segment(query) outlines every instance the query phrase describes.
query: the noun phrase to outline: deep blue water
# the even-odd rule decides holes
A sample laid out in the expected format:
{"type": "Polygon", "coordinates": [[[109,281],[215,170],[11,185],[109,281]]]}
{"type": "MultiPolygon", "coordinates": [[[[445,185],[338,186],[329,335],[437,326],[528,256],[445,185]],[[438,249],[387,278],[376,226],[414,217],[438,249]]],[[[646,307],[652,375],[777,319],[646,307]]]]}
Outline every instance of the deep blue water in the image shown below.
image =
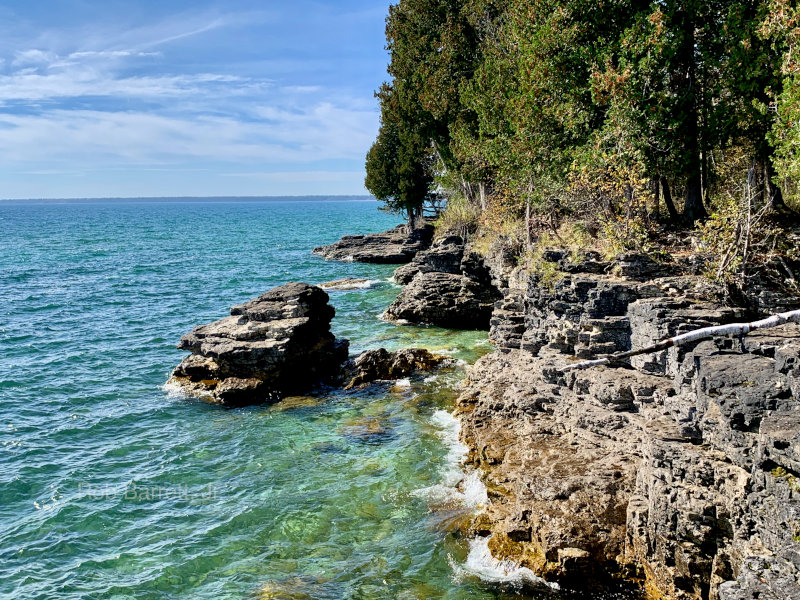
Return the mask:
{"type": "Polygon", "coordinates": [[[162,386],[183,355],[174,345],[193,326],[226,316],[228,308],[287,281],[323,282],[347,276],[377,281],[370,289],[330,292],[335,309],[334,334],[351,339],[351,352],[382,345],[391,348],[413,345],[443,350],[469,362],[486,349],[485,334],[391,325],[377,318],[399,290],[389,281],[391,266],[328,262],[310,254],[311,248],[349,233],[376,231],[398,224],[398,218],[379,211],[375,202],[330,201],[117,203],[0,204],[0,599],[471,598],[515,597],[472,578],[453,575],[466,553],[465,543],[443,530],[442,521],[421,491],[452,476],[452,443],[442,418],[452,406],[457,372],[412,385],[378,386],[357,393],[295,399],[272,406],[229,410],[168,394],[162,386]]]}

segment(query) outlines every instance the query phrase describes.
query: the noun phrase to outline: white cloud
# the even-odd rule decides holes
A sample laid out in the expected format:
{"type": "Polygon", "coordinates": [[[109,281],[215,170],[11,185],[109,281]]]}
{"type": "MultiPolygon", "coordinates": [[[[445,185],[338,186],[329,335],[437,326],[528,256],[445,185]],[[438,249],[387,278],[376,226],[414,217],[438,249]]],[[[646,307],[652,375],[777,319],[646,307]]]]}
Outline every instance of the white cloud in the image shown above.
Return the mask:
{"type": "Polygon", "coordinates": [[[11,64],[16,67],[21,67],[45,65],[52,63],[57,57],[53,52],[45,51],[38,49],[29,49],[22,51],[17,51],[11,64]]]}
{"type": "Polygon", "coordinates": [[[38,115],[0,115],[0,153],[7,163],[39,163],[58,168],[65,164],[87,167],[120,163],[143,164],[181,164],[193,160],[232,162],[248,161],[299,164],[332,159],[360,160],[373,135],[376,120],[374,114],[325,104],[296,113],[274,109],[274,119],[268,122],[202,115],[191,117],[174,117],[141,112],[116,112],[85,110],[54,110],[38,115]]]}
{"type": "Polygon", "coordinates": [[[214,74],[125,77],[117,77],[90,67],[68,68],[59,72],[42,74],[36,70],[30,69],[21,70],[9,75],[0,76],[0,102],[40,102],[46,100],[95,96],[119,96],[126,102],[133,98],[157,98],[168,99],[177,96],[196,94],[204,87],[213,84],[240,83],[253,86],[239,77],[214,74]]]}

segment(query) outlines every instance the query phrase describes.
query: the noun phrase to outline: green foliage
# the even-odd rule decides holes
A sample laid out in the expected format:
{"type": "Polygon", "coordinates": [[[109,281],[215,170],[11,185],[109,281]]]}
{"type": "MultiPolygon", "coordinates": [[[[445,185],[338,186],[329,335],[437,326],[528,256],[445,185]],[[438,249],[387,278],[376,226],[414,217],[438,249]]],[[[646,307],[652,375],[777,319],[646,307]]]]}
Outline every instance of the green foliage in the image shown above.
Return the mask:
{"type": "Polygon", "coordinates": [[[480,208],[467,200],[462,196],[457,195],[450,198],[445,209],[439,217],[435,224],[437,235],[454,234],[460,235],[465,238],[477,230],[481,216],[480,208]]]}
{"type": "Polygon", "coordinates": [[[561,223],[579,221],[608,240],[605,249],[650,251],[661,205],[667,205],[672,223],[691,226],[715,212],[703,233],[706,245],[729,257],[718,278],[741,271],[773,234],[752,224],[754,215],[765,228],[771,212],[781,207],[781,190],[800,207],[800,62],[795,58],[800,34],[800,11],[791,0],[470,0],[400,0],[390,7],[386,30],[390,80],[380,91],[382,128],[367,160],[367,186],[391,208],[412,212],[435,191],[453,199],[439,228],[471,232],[480,210],[478,242],[488,248],[498,236],[531,246],[543,231],[558,231],[561,223]],[[723,192],[748,184],[753,195],[746,211],[723,192]],[[722,159],[743,149],[747,156],[733,173],[722,159]],[[743,218],[748,217],[747,251],[727,253],[730,245],[741,246],[743,218]]]}
{"type": "Polygon", "coordinates": [[[431,193],[432,176],[430,155],[425,139],[415,133],[412,128],[403,128],[401,124],[384,117],[378,137],[367,154],[365,187],[379,200],[383,202],[388,210],[406,214],[411,222],[421,214],[422,206],[431,193]]]}
{"type": "Polygon", "coordinates": [[[778,183],[782,183],[787,199],[800,205],[800,196],[796,182],[800,181],[800,111],[800,60],[797,55],[800,50],[800,8],[787,0],[771,0],[761,30],[762,37],[772,42],[773,49],[781,56],[780,69],[781,82],[772,89],[773,103],[770,108],[776,117],[768,138],[775,149],[775,165],[777,173],[778,183]]]}
{"type": "Polygon", "coordinates": [[[777,479],[781,479],[786,481],[792,491],[796,492],[800,492],[800,483],[798,483],[798,478],[791,474],[782,467],[778,466],[772,469],[771,474],[777,479]]]}

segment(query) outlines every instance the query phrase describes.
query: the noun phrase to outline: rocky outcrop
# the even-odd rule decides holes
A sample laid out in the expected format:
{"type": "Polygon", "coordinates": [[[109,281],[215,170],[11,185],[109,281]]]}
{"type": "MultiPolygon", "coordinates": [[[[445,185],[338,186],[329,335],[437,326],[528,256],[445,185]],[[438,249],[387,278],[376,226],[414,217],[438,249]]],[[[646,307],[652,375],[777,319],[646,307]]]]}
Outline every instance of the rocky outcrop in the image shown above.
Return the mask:
{"type": "Polygon", "coordinates": [[[330,332],[330,323],[335,311],[328,303],[328,295],[318,287],[302,283],[289,283],[273,289],[255,299],[231,309],[231,316],[207,325],[200,326],[182,337],[178,348],[192,352],[174,370],[170,383],[179,385],[186,393],[229,405],[238,405],[278,400],[284,395],[304,392],[321,381],[339,374],[341,366],[347,359],[348,341],[336,340],[330,332]]]}
{"type": "Polygon", "coordinates": [[[612,264],[591,256],[583,270],[557,256],[558,274],[547,281],[518,271],[502,275],[510,282],[496,308],[490,336],[499,350],[477,361],[456,407],[471,464],[481,471],[491,500],[481,526],[495,557],[513,559],[545,578],[573,588],[589,584],[614,586],[613,577],[642,582],[653,594],[678,599],[738,600],[800,598],[800,413],[800,327],[793,325],[754,333],[740,340],[722,337],[631,359],[631,366],[605,367],[563,373],[558,369],[573,359],[644,347],[666,337],[702,327],[741,320],[744,312],[716,304],[706,281],[629,255],[612,264]]]}
{"type": "Polygon", "coordinates": [[[380,380],[397,380],[421,371],[428,371],[454,361],[450,358],[433,354],[425,349],[417,349],[409,348],[390,352],[383,348],[365,351],[350,362],[345,369],[346,390],[351,388],[380,380]]]}
{"type": "Polygon", "coordinates": [[[410,230],[407,225],[400,225],[385,232],[373,234],[344,236],[337,242],[333,244],[314,248],[312,252],[328,260],[332,260],[387,264],[403,264],[411,262],[417,253],[428,248],[433,238],[433,225],[428,225],[410,230]]]}
{"type": "Polygon", "coordinates": [[[396,281],[406,284],[403,290],[389,307],[384,315],[391,319],[428,324],[457,329],[488,329],[494,303],[501,296],[492,282],[491,274],[484,264],[480,256],[466,248],[463,239],[457,236],[449,236],[435,242],[429,251],[419,253],[412,263],[396,270],[394,276],[396,281]]]}

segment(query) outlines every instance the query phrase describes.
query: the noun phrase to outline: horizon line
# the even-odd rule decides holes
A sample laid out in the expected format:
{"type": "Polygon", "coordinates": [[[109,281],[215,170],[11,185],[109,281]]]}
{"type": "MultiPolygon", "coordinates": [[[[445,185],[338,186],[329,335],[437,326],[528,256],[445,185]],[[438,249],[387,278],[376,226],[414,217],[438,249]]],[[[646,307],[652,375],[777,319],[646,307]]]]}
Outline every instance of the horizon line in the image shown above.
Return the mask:
{"type": "Polygon", "coordinates": [[[39,202],[43,203],[54,202],[89,202],[112,201],[133,201],[146,202],[169,201],[187,202],[192,201],[206,202],[221,201],[268,201],[291,200],[301,201],[306,200],[340,200],[344,199],[370,201],[378,201],[373,196],[366,194],[308,194],[304,195],[270,195],[260,196],[256,195],[232,196],[122,196],[100,197],[73,197],[31,198],[0,198],[0,203],[23,202],[39,202]]]}

